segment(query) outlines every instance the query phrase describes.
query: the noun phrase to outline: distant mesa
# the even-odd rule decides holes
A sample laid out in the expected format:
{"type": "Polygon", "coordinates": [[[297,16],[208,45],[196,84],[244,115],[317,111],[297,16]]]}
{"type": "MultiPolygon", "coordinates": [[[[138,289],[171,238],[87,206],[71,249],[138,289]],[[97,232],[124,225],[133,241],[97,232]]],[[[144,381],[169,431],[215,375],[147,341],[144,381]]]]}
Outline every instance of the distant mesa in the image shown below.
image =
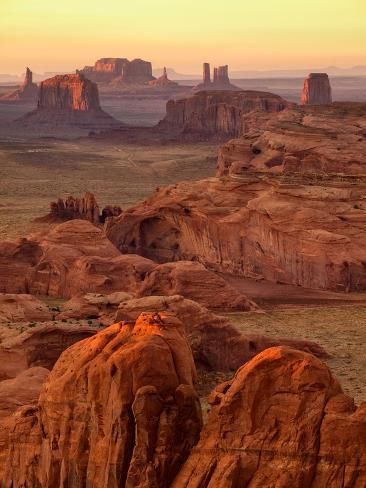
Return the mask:
{"type": "Polygon", "coordinates": [[[203,63],[203,82],[198,85],[194,87],[194,91],[211,90],[227,90],[238,91],[241,89],[230,82],[228,71],[228,65],[218,67],[214,67],[213,78],[211,81],[211,69],[209,63],[203,63]]]}
{"type": "Polygon", "coordinates": [[[310,73],[308,77],[304,80],[304,86],[301,98],[301,105],[323,105],[332,103],[332,92],[330,83],[328,75],[325,73],[310,73]]]}
{"type": "Polygon", "coordinates": [[[129,84],[144,84],[154,80],[156,80],[152,74],[152,63],[141,59],[135,59],[131,61],[125,58],[102,58],[95,62],[95,66],[86,66],[81,70],[76,72],[85,76],[90,80],[98,83],[129,84]]]}
{"type": "Polygon", "coordinates": [[[173,81],[169,80],[166,67],[164,67],[162,76],[156,79],[149,82],[150,86],[166,88],[172,88],[177,87],[180,85],[178,83],[173,81]]]}
{"type": "Polygon", "coordinates": [[[66,75],[59,75],[44,81],[40,85],[39,95],[37,109],[27,114],[17,121],[26,125],[35,126],[44,125],[51,129],[58,126],[74,126],[85,129],[100,129],[123,125],[101,109],[99,98],[99,94],[97,85],[80,74],[68,74],[66,75]]]}
{"type": "Polygon", "coordinates": [[[279,96],[271,93],[256,91],[237,91],[215,90],[210,89],[206,91],[200,91],[186,98],[182,98],[177,100],[168,100],[166,110],[166,117],[158,124],[162,128],[178,130],[186,133],[206,135],[237,136],[243,132],[243,118],[244,114],[254,111],[267,112],[279,112],[283,110],[288,106],[288,102],[279,96]]]}
{"type": "Polygon", "coordinates": [[[36,102],[38,97],[38,86],[33,81],[33,74],[31,70],[27,67],[24,81],[22,85],[16,90],[6,94],[1,97],[0,96],[0,100],[13,101],[27,101],[32,102],[32,101],[36,102]]]}

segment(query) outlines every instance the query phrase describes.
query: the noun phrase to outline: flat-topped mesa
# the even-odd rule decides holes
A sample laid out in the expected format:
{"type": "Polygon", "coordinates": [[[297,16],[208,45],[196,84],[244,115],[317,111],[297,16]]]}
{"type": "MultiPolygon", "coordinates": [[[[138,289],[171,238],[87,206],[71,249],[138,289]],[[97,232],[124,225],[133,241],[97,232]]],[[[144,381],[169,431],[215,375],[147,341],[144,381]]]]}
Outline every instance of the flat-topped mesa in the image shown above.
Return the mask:
{"type": "Polygon", "coordinates": [[[77,72],[85,75],[90,80],[100,83],[116,83],[120,82],[127,83],[145,84],[155,79],[152,74],[152,67],[151,62],[145,61],[141,59],[135,59],[131,61],[125,58],[102,58],[95,62],[95,66],[87,66],[77,72]]]}
{"type": "Polygon", "coordinates": [[[301,105],[319,105],[328,104],[332,103],[332,94],[331,87],[328,75],[325,73],[310,73],[309,76],[305,79],[304,84],[301,100],[301,105]]]}
{"type": "Polygon", "coordinates": [[[38,88],[37,84],[33,83],[33,74],[31,70],[27,67],[24,81],[22,85],[18,89],[14,91],[4,95],[5,96],[0,97],[1,100],[16,101],[36,101],[38,97],[38,88]]]}
{"type": "Polygon", "coordinates": [[[46,134],[59,127],[70,128],[74,126],[87,130],[98,130],[123,125],[101,109],[97,84],[87,79],[83,74],[72,74],[58,75],[42,82],[40,86],[37,109],[25,115],[16,122],[29,127],[32,130],[39,130],[42,125],[46,134]]]}
{"type": "Polygon", "coordinates": [[[220,66],[214,68],[213,76],[213,80],[211,81],[210,67],[210,63],[203,63],[203,82],[193,88],[194,91],[209,90],[225,90],[238,91],[241,89],[230,82],[228,71],[228,65],[220,66]]]}
{"type": "MultiPolygon", "coordinates": [[[[184,99],[174,100],[167,101],[166,116],[160,123],[161,127],[176,129],[180,129],[186,133],[190,133],[210,135],[221,135],[225,137],[239,136],[243,131],[242,122],[243,115],[252,111],[277,112],[284,110],[289,104],[279,96],[271,93],[251,91],[216,91],[209,90],[202,91],[184,99]]],[[[225,75],[225,69],[222,74],[225,75]]]]}
{"type": "Polygon", "coordinates": [[[97,111],[101,110],[97,85],[80,74],[72,74],[70,75],[59,75],[42,82],[40,86],[40,92],[38,104],[38,108],[43,109],[69,110],[86,112],[93,110],[97,111]]]}

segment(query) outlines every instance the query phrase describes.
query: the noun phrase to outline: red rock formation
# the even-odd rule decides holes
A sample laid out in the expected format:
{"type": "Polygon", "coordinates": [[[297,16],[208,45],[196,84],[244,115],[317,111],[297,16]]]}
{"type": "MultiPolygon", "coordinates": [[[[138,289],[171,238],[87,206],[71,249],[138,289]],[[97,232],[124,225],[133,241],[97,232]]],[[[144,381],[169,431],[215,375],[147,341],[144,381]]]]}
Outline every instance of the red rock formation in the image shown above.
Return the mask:
{"type": "Polygon", "coordinates": [[[0,292],[13,293],[27,293],[65,297],[92,292],[110,293],[116,291],[130,291],[130,287],[136,290],[143,278],[143,269],[150,270],[155,264],[138,256],[123,256],[103,234],[101,230],[87,221],[81,220],[71,220],[55,227],[44,235],[32,236],[31,240],[26,239],[15,242],[6,242],[0,243],[0,292]]]}
{"type": "Polygon", "coordinates": [[[301,105],[319,105],[328,104],[332,103],[332,98],[331,87],[327,73],[311,73],[305,80],[302,94],[301,99],[301,105]]]}
{"type": "Polygon", "coordinates": [[[303,350],[322,358],[329,357],[324,349],[313,342],[282,338],[274,339],[265,336],[251,335],[243,335],[238,330],[227,318],[216,315],[194,301],[186,299],[178,295],[173,296],[152,296],[136,299],[131,299],[121,302],[115,316],[115,320],[129,321],[134,320],[143,312],[160,312],[167,311],[174,314],[184,325],[186,334],[192,350],[196,365],[201,368],[217,371],[235,370],[265,349],[277,345],[290,345],[295,348],[303,350]]]}
{"type": "Polygon", "coordinates": [[[213,308],[243,310],[248,311],[257,309],[256,305],[245,296],[229,285],[225,280],[214,273],[206,269],[201,263],[188,261],[180,261],[176,262],[163,264],[156,267],[146,275],[139,291],[139,296],[162,295],[183,295],[187,298],[197,301],[203,305],[213,308]]]}
{"type": "Polygon", "coordinates": [[[91,485],[95,488],[144,487],[168,488],[197,439],[201,428],[201,416],[198,398],[193,387],[195,369],[190,349],[184,336],[182,323],[167,314],[144,314],[134,323],[115,324],[92,338],[74,345],[63,354],[52,371],[41,393],[38,408],[18,411],[10,437],[7,466],[0,466],[0,476],[7,486],[19,486],[29,483],[33,488],[64,486],[74,488],[91,485]]]}
{"type": "Polygon", "coordinates": [[[73,74],[71,75],[58,75],[41,83],[37,110],[27,114],[17,121],[25,125],[38,125],[36,126],[48,125],[52,128],[60,125],[73,126],[89,129],[95,129],[120,125],[114,118],[102,110],[100,106],[98,88],[96,84],[90,81],[80,74],[73,74]]]}
{"type": "Polygon", "coordinates": [[[52,316],[48,308],[45,303],[30,295],[24,294],[4,294],[0,293],[0,322],[7,322],[9,321],[13,322],[28,321],[44,321],[51,320],[52,316]]]}
{"type": "Polygon", "coordinates": [[[103,58],[98,60],[93,67],[88,66],[77,72],[85,75],[89,79],[96,82],[115,83],[140,84],[147,83],[155,79],[152,75],[152,67],[151,63],[140,59],[134,59],[132,62],[125,58],[103,58]]]}
{"type": "Polygon", "coordinates": [[[88,220],[94,224],[105,223],[107,218],[119,216],[122,212],[121,208],[117,206],[108,206],[103,209],[101,215],[100,213],[99,206],[93,194],[87,191],[82,198],[77,198],[69,195],[66,199],[59,198],[56,202],[50,202],[50,213],[44,217],[36,219],[36,221],[57,222],[78,219],[83,219],[88,220]]]}
{"type": "Polygon", "coordinates": [[[187,98],[176,100],[169,100],[167,103],[165,118],[160,122],[160,127],[179,129],[185,132],[213,135],[231,136],[240,135],[243,130],[242,116],[250,111],[276,112],[284,110],[288,103],[280,97],[271,93],[247,91],[232,92],[212,91],[198,93],[187,98]]]}
{"type": "Polygon", "coordinates": [[[204,63],[203,66],[203,84],[207,85],[210,84],[211,84],[211,79],[210,64],[208,63],[204,63]]]}
{"type": "Polygon", "coordinates": [[[7,379],[14,378],[29,368],[39,366],[50,370],[54,365],[63,351],[75,343],[92,336],[97,332],[96,329],[88,326],[46,323],[32,327],[24,327],[25,331],[21,333],[16,329],[11,329],[7,336],[4,333],[0,346],[0,382],[7,379]]]}
{"type": "Polygon", "coordinates": [[[122,252],[138,253],[159,262],[183,260],[197,260],[209,268],[254,278],[315,288],[345,291],[366,289],[366,253],[363,243],[366,237],[365,170],[366,139],[365,106],[361,104],[334,104],[330,107],[304,107],[271,114],[254,112],[243,117],[245,133],[242,138],[228,142],[220,152],[218,178],[187,184],[183,182],[158,191],[149,199],[126,212],[107,229],[107,235],[122,252]]]}
{"type": "Polygon", "coordinates": [[[26,70],[25,79],[23,85],[19,87],[16,91],[3,95],[0,100],[15,101],[21,101],[36,102],[38,97],[38,88],[37,84],[33,83],[33,75],[31,70],[27,66],[26,70]]]}
{"type": "Polygon", "coordinates": [[[330,488],[360,488],[366,486],[366,409],[364,404],[357,409],[352,399],[343,394],[338,381],[333,378],[327,366],[311,355],[288,348],[274,348],[264,351],[239,370],[232,381],[217,387],[211,395],[210,402],[213,407],[208,423],[201,434],[200,440],[173,483],[171,488],[234,488],[245,486],[249,488],[265,487],[330,488]]]}

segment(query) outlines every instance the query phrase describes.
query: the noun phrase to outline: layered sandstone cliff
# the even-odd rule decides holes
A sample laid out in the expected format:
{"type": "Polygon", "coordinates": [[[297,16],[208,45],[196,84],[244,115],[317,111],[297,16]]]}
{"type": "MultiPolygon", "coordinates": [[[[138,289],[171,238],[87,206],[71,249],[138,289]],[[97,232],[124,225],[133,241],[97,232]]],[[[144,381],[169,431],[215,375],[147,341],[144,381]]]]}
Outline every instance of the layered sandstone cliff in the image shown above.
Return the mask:
{"type": "Polygon", "coordinates": [[[194,449],[172,485],[172,488],[235,488],[244,486],[250,488],[270,487],[325,488],[361,488],[366,486],[366,408],[365,404],[357,408],[351,398],[343,394],[341,387],[325,365],[311,355],[287,348],[274,348],[264,351],[239,370],[232,381],[217,387],[210,397],[210,402],[213,408],[208,421],[201,434],[200,441],[194,449]]]}
{"type": "Polygon", "coordinates": [[[142,314],[135,323],[118,323],[93,337],[72,346],[59,359],[42,390],[38,406],[18,411],[10,435],[7,464],[1,466],[1,478],[7,486],[31,486],[35,488],[53,488],[57,486],[107,488],[132,487],[168,488],[196,442],[201,428],[201,413],[198,398],[193,386],[196,374],[191,352],[185,338],[182,323],[167,313],[154,314],[142,314]]]}
{"type": "Polygon", "coordinates": [[[242,119],[243,115],[251,111],[276,112],[284,110],[288,103],[280,97],[271,93],[248,91],[229,92],[221,91],[204,91],[183,99],[173,100],[168,100],[166,111],[166,116],[160,123],[161,127],[177,129],[188,132],[211,135],[236,136],[240,135],[243,130],[243,124],[242,119]]]}
{"type": "Polygon", "coordinates": [[[319,105],[328,104],[332,103],[332,94],[331,87],[328,75],[325,73],[311,73],[305,80],[302,94],[301,99],[301,105],[319,105]]]}
{"type": "Polygon", "coordinates": [[[37,109],[21,118],[18,122],[30,127],[35,126],[44,126],[51,128],[59,126],[75,126],[87,129],[95,129],[122,125],[111,116],[102,110],[100,105],[98,88],[96,84],[90,81],[80,74],[73,75],[59,75],[42,82],[40,86],[38,104],[37,109]]]}
{"type": "Polygon", "coordinates": [[[143,84],[154,80],[152,73],[152,66],[150,62],[139,59],[135,59],[131,61],[125,58],[103,58],[96,61],[95,66],[87,66],[77,72],[84,75],[89,79],[96,82],[130,84],[143,84]]]}
{"type": "Polygon", "coordinates": [[[340,104],[325,109],[315,108],[290,109],[271,114],[255,112],[243,116],[244,136],[225,145],[220,153],[217,178],[187,184],[183,182],[158,191],[144,202],[127,211],[106,229],[107,235],[122,252],[133,252],[161,262],[180,260],[197,260],[209,267],[254,278],[299,285],[310,288],[319,288],[343,291],[366,290],[366,254],[363,242],[366,236],[365,175],[366,133],[365,108],[363,104],[340,104]]]}
{"type": "Polygon", "coordinates": [[[39,92],[37,84],[33,82],[33,73],[27,66],[26,70],[25,79],[23,85],[16,90],[12,92],[6,94],[1,97],[0,96],[0,100],[9,101],[37,102],[38,96],[38,92],[39,92]]]}

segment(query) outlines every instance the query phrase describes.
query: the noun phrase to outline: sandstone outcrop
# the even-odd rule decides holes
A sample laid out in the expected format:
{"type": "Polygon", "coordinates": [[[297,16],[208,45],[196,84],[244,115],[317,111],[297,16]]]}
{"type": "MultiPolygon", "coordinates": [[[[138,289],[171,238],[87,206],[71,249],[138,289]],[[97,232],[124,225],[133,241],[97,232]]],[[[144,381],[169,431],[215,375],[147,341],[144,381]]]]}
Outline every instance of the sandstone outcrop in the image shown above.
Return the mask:
{"type": "Polygon", "coordinates": [[[95,82],[112,83],[140,84],[144,84],[154,80],[152,73],[152,67],[151,63],[140,59],[135,59],[131,61],[125,58],[103,58],[96,61],[95,66],[87,66],[83,69],[77,72],[84,75],[89,79],[95,82]]]}
{"type": "Polygon", "coordinates": [[[363,243],[366,237],[365,175],[366,133],[365,104],[334,104],[329,107],[315,107],[289,108],[278,113],[253,112],[244,116],[244,136],[224,145],[220,152],[217,177],[188,184],[184,182],[161,189],[144,202],[125,212],[107,228],[107,235],[122,252],[137,253],[159,262],[186,260],[199,261],[208,268],[253,278],[298,285],[309,288],[349,291],[366,289],[366,253],[363,243]]]}
{"type": "Polygon", "coordinates": [[[236,488],[241,485],[250,488],[264,487],[331,488],[360,488],[366,485],[366,411],[365,404],[357,409],[352,399],[342,393],[341,387],[325,365],[311,355],[288,348],[275,348],[266,350],[240,369],[232,381],[217,387],[210,397],[210,402],[213,408],[208,421],[201,434],[200,440],[173,483],[171,488],[236,488]]]}
{"type": "Polygon", "coordinates": [[[74,345],[63,354],[49,376],[42,390],[38,406],[18,411],[10,435],[7,466],[1,465],[1,478],[9,486],[24,486],[28,484],[34,488],[53,488],[60,485],[76,488],[89,485],[95,488],[118,488],[122,486],[154,488],[168,488],[196,442],[201,428],[201,414],[198,398],[193,386],[196,374],[192,356],[184,335],[182,324],[169,314],[142,314],[136,322],[115,324],[92,338],[74,345]]]}
{"type": "Polygon", "coordinates": [[[16,121],[26,126],[49,126],[53,128],[60,126],[77,127],[87,130],[109,128],[123,125],[101,109],[99,98],[98,86],[80,74],[71,74],[69,75],[58,75],[42,82],[40,85],[38,105],[36,110],[27,114],[16,121]]]}
{"type": "Polygon", "coordinates": [[[311,73],[305,80],[302,94],[301,99],[301,105],[323,105],[332,103],[332,94],[331,87],[328,75],[325,73],[311,73]]]}
{"type": "Polygon", "coordinates": [[[27,66],[26,70],[25,79],[23,85],[16,90],[0,97],[0,100],[9,101],[17,101],[32,102],[36,102],[38,98],[38,88],[37,84],[33,83],[33,73],[27,66]]]}
{"type": "Polygon", "coordinates": [[[209,63],[203,63],[203,82],[194,87],[194,91],[220,90],[233,91],[240,91],[240,88],[234,85],[230,81],[228,71],[228,65],[220,66],[214,68],[213,77],[211,81],[211,71],[209,63]]]}
{"type": "Polygon", "coordinates": [[[23,239],[13,242],[0,242],[0,291],[8,293],[26,293],[64,297],[68,298],[76,294],[84,294],[89,292],[104,293],[110,293],[116,291],[129,291],[131,286],[135,291],[143,279],[143,272],[151,269],[155,264],[138,256],[123,256],[103,234],[99,228],[84,220],[71,220],[56,226],[45,234],[32,236],[28,239],[23,239]]]}
{"type": "Polygon", "coordinates": [[[93,327],[77,325],[58,324],[52,323],[48,323],[30,327],[25,326],[24,331],[20,333],[17,329],[4,330],[4,327],[0,328],[0,335],[1,339],[0,350],[0,382],[7,379],[15,378],[24,371],[30,368],[37,367],[41,367],[50,370],[54,365],[63,351],[75,343],[92,336],[97,332],[93,327]]]}
{"type": "Polygon", "coordinates": [[[227,318],[215,314],[196,302],[177,295],[175,296],[152,296],[127,300],[120,303],[115,316],[116,321],[127,321],[136,320],[139,315],[144,312],[160,312],[167,311],[174,314],[184,325],[186,334],[197,366],[209,370],[224,371],[235,370],[265,349],[277,345],[290,345],[295,348],[303,350],[322,358],[329,357],[323,348],[312,342],[292,339],[277,339],[256,335],[243,335],[230,322],[227,318]]]}
{"type": "Polygon", "coordinates": [[[164,128],[173,129],[178,129],[185,133],[193,133],[209,135],[219,135],[229,137],[241,135],[243,131],[243,125],[242,118],[244,114],[254,111],[262,111],[266,113],[283,111],[286,107],[288,103],[280,97],[271,93],[248,91],[229,92],[221,91],[203,91],[186,98],[175,100],[169,100],[167,103],[165,118],[160,122],[159,126],[164,128]]]}
{"type": "Polygon", "coordinates": [[[43,321],[52,320],[51,313],[45,303],[30,295],[26,294],[6,294],[0,293],[0,322],[43,321]]]}
{"type": "Polygon", "coordinates": [[[108,206],[104,208],[101,213],[94,194],[87,192],[81,198],[70,196],[64,199],[60,198],[56,201],[50,203],[50,213],[44,217],[36,219],[38,221],[53,222],[57,222],[78,219],[85,219],[97,225],[105,222],[107,218],[119,216],[122,212],[122,209],[118,206],[108,206]]]}
{"type": "Polygon", "coordinates": [[[233,309],[247,311],[257,309],[256,305],[230,285],[222,278],[216,274],[208,270],[200,262],[182,261],[158,265],[147,274],[143,282],[139,291],[139,296],[162,295],[183,295],[187,298],[197,301],[207,307],[222,309],[233,309]]]}

